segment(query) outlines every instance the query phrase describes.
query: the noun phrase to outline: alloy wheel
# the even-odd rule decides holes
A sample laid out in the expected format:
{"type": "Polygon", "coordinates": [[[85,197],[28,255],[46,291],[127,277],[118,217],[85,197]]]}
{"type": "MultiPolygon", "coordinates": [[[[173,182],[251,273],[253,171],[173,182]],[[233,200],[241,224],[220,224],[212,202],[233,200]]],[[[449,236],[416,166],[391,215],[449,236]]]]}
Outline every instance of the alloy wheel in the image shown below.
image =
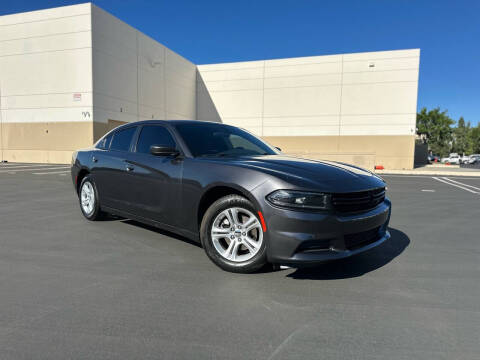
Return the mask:
{"type": "Polygon", "coordinates": [[[220,212],[216,217],[211,228],[211,238],[216,251],[224,258],[233,262],[241,262],[249,260],[255,256],[261,248],[263,241],[263,233],[261,225],[257,217],[251,212],[243,208],[233,207],[220,212]]]}
{"type": "Polygon", "coordinates": [[[92,185],[89,181],[87,181],[82,185],[81,192],[81,204],[82,208],[86,215],[91,215],[93,212],[95,208],[95,194],[94,189],[92,185]]]}

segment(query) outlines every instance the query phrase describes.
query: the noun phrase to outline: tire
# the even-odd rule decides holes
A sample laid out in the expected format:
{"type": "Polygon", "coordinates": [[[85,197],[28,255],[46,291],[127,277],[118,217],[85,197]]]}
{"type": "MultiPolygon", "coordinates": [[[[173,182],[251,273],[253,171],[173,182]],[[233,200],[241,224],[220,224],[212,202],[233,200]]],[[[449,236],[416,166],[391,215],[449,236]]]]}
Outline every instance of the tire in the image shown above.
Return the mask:
{"type": "Polygon", "coordinates": [[[78,195],[80,208],[85,218],[91,221],[95,221],[99,220],[103,218],[105,214],[101,211],[100,206],[98,192],[97,188],[93,180],[89,174],[82,179],[79,189],[78,195]]]}
{"type": "Polygon", "coordinates": [[[238,195],[228,195],[214,202],[208,209],[203,217],[200,230],[200,236],[202,245],[208,257],[218,266],[224,270],[237,273],[251,273],[259,270],[267,264],[266,249],[266,241],[263,232],[261,223],[258,217],[257,212],[251,202],[245,198],[238,195]]]}

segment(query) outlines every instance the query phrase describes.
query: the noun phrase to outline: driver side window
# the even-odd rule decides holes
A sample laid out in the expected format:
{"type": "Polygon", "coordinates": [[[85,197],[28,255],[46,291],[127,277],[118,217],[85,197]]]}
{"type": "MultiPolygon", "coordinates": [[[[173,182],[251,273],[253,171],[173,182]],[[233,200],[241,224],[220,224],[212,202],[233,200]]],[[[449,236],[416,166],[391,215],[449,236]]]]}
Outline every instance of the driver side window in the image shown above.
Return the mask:
{"type": "Polygon", "coordinates": [[[168,130],[164,127],[160,125],[146,125],[142,127],[138,140],[136,148],[136,153],[150,154],[150,147],[153,145],[160,145],[173,148],[177,148],[174,140],[172,136],[168,130]]]}

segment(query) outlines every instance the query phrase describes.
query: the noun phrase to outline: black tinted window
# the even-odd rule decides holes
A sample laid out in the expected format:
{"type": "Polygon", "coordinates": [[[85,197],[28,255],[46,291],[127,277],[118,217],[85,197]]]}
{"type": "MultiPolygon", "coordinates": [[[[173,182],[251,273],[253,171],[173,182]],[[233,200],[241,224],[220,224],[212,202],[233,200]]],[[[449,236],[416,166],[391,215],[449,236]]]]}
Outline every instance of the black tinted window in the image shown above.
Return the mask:
{"type": "Polygon", "coordinates": [[[174,140],[168,130],[162,126],[154,125],[150,125],[146,126],[143,126],[138,140],[136,150],[139,153],[149,154],[151,145],[161,145],[166,147],[177,148],[174,140]]]}
{"type": "Polygon", "coordinates": [[[111,143],[110,150],[124,151],[128,151],[134,134],[136,129],[136,127],[131,127],[126,129],[115,132],[111,143]]]}
{"type": "Polygon", "coordinates": [[[234,156],[269,155],[276,154],[275,150],[261,140],[249,133],[241,129],[231,126],[219,124],[181,124],[176,126],[179,133],[192,153],[194,157],[205,156],[234,156]]]}
{"type": "Polygon", "coordinates": [[[111,135],[106,136],[103,138],[98,142],[96,147],[100,149],[108,150],[110,145],[111,140],[113,136],[113,134],[109,134],[111,135]]]}

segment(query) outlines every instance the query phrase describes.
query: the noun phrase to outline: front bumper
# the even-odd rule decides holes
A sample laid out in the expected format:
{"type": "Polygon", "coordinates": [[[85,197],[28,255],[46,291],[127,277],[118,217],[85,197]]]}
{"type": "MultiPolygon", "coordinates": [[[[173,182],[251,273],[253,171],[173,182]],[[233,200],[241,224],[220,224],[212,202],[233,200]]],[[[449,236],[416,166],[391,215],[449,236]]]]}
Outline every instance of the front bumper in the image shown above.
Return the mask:
{"type": "Polygon", "coordinates": [[[288,265],[311,264],[320,263],[345,258],[371,249],[390,239],[390,234],[387,229],[391,213],[391,202],[387,197],[384,202],[369,211],[353,214],[342,214],[318,213],[295,211],[277,208],[265,203],[264,211],[267,224],[267,255],[270,262],[288,265]]]}
{"type": "Polygon", "coordinates": [[[76,193],[78,189],[77,178],[80,171],[79,167],[75,164],[72,164],[71,169],[71,177],[72,181],[75,191],[76,193]]]}

